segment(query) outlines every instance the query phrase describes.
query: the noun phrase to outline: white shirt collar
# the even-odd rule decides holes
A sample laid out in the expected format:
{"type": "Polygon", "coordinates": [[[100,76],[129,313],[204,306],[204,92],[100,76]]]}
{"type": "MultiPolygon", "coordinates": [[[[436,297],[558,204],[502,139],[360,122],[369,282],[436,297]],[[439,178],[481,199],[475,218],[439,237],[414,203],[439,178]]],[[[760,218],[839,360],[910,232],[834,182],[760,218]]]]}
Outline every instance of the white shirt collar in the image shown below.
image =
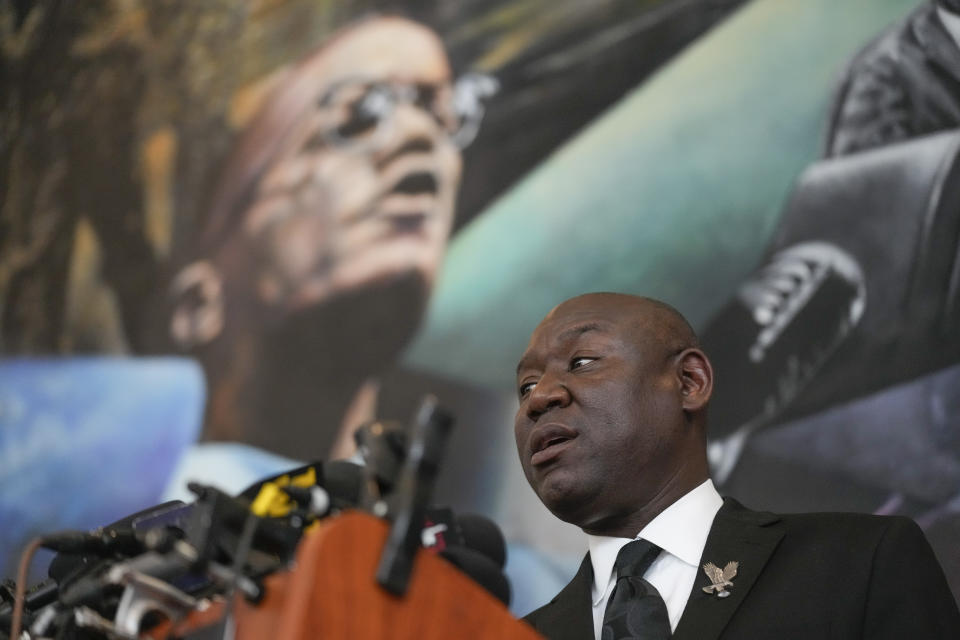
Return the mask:
{"type": "Polygon", "coordinates": [[[960,47],[960,16],[953,13],[940,6],[938,6],[936,10],[939,18],[947,31],[955,43],[960,47]]]}
{"type": "MultiPolygon", "coordinates": [[[[710,479],[687,493],[658,515],[639,532],[635,539],[641,538],[652,542],[690,566],[698,567],[714,517],[722,505],[722,499],[710,479]]],[[[618,552],[632,539],[589,535],[588,543],[594,575],[594,594],[604,595],[618,552]]]]}

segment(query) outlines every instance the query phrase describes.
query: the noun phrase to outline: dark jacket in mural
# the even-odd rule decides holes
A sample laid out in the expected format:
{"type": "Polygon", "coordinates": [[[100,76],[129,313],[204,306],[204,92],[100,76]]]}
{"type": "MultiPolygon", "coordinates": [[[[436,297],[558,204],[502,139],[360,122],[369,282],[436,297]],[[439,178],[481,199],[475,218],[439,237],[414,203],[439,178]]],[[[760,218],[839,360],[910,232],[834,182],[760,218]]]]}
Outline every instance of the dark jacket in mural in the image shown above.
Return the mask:
{"type": "Polygon", "coordinates": [[[826,156],[842,155],[960,126],[960,49],[939,17],[936,3],[930,2],[920,6],[906,18],[865,47],[852,61],[838,89],[826,138],[826,156]]]}

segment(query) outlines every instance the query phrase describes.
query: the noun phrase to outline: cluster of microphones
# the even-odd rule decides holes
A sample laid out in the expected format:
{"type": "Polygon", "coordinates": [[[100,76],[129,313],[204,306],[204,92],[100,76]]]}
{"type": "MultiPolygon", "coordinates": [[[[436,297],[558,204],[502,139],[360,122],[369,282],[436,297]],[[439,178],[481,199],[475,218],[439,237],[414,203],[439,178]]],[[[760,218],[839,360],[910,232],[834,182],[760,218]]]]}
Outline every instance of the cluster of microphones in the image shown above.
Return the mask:
{"type": "MultiPolygon", "coordinates": [[[[7,581],[0,585],[0,639],[81,638],[139,638],[142,631],[168,620],[178,620],[207,605],[211,598],[243,598],[255,605],[265,596],[265,577],[290,568],[303,535],[346,510],[362,510],[389,521],[390,528],[375,579],[383,589],[400,596],[405,592],[416,553],[425,551],[439,554],[505,604],[509,604],[510,588],[503,570],[507,552],[502,534],[494,522],[480,515],[455,515],[451,509],[432,507],[429,502],[452,419],[430,396],[421,405],[410,429],[395,423],[375,422],[357,431],[358,462],[336,461],[309,464],[260,481],[236,496],[208,485],[190,484],[194,502],[169,501],[92,531],[59,532],[37,538],[24,553],[16,582],[7,581]],[[40,547],[56,552],[45,580],[28,588],[25,584],[33,552],[40,547]]],[[[225,625],[223,634],[199,637],[230,637],[225,625]]],[[[191,639],[189,632],[177,637],[191,639]]]]}

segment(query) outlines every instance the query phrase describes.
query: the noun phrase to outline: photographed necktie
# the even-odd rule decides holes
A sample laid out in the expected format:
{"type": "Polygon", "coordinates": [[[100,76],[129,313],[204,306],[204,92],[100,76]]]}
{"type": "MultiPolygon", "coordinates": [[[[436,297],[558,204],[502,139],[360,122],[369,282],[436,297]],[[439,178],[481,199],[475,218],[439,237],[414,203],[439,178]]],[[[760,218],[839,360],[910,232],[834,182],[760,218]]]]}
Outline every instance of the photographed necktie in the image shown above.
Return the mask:
{"type": "Polygon", "coordinates": [[[669,620],[665,603],[656,588],[642,577],[662,549],[656,545],[643,539],[630,542],[621,549],[614,564],[617,575],[617,581],[608,601],[602,625],[601,640],[668,640],[671,635],[669,620]]]}

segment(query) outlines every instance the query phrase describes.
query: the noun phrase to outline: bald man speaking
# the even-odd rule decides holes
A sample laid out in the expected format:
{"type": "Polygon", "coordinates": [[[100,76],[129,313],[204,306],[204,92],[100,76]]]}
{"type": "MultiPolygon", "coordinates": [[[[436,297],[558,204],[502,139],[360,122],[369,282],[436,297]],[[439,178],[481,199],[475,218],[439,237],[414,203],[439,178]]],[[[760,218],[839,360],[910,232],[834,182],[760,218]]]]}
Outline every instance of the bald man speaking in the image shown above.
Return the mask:
{"type": "Polygon", "coordinates": [[[834,513],[781,515],[751,511],[730,498],[721,498],[710,479],[706,450],[707,409],[713,388],[712,366],[687,321],[670,306],[652,299],[598,292],[573,298],[555,307],[537,327],[517,367],[518,410],[515,423],[516,442],[524,474],[551,513],[587,533],[589,551],[572,581],[550,602],[525,619],[549,639],[658,640],[877,638],[960,639],[960,613],[920,527],[907,518],[834,513]]]}

